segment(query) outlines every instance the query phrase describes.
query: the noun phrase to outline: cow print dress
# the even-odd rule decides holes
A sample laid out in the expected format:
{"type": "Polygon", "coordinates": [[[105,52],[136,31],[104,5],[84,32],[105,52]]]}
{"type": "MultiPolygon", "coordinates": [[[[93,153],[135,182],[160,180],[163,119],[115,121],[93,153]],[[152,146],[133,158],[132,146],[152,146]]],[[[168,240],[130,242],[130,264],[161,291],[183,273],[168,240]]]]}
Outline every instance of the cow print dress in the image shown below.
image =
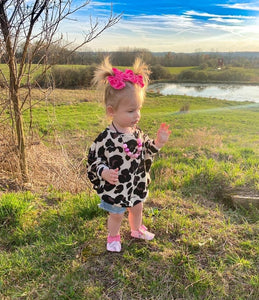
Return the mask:
{"type": "Polygon", "coordinates": [[[148,136],[142,132],[138,127],[134,133],[121,133],[113,130],[107,127],[96,139],[91,146],[89,152],[87,166],[88,176],[98,194],[103,201],[112,205],[124,207],[131,207],[145,200],[148,194],[148,186],[150,183],[150,175],[149,173],[154,156],[159,150],[155,145],[154,140],[150,140],[148,136]],[[103,169],[107,167],[111,169],[119,168],[118,175],[118,182],[114,185],[107,182],[101,176],[103,169]],[[124,150],[123,144],[127,144],[128,148],[133,154],[137,152],[137,139],[141,137],[142,143],[142,149],[138,158],[129,157],[124,150]]]}

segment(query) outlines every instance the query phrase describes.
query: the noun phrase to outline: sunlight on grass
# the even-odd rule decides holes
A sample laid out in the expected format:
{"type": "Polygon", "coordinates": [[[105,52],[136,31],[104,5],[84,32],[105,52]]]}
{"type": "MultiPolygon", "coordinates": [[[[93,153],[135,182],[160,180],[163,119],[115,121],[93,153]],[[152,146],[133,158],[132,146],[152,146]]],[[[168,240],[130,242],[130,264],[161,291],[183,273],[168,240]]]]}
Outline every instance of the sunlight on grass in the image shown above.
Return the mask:
{"type": "MultiPolygon", "coordinates": [[[[131,239],[126,215],[122,223],[121,235],[123,251],[115,254],[106,252],[107,214],[98,207],[99,199],[89,186],[86,177],[85,157],[91,142],[108,123],[103,106],[89,90],[88,97],[83,90],[73,93],[73,91],[55,91],[50,101],[38,104],[33,108],[34,118],[33,126],[34,140],[28,151],[34,191],[29,192],[7,193],[6,184],[1,184],[0,216],[0,299],[230,299],[257,299],[259,289],[258,270],[258,209],[253,206],[246,208],[235,206],[228,201],[228,192],[237,189],[254,194],[258,193],[258,142],[256,134],[259,127],[258,109],[245,106],[238,109],[224,109],[236,106],[234,102],[179,96],[164,96],[149,93],[143,108],[140,126],[150,137],[154,137],[160,123],[165,121],[170,124],[172,131],[169,143],[159,152],[152,167],[150,193],[144,207],[143,218],[145,225],[157,235],[152,242],[131,239]],[[189,113],[179,113],[180,107],[189,104],[189,113]],[[73,165],[73,172],[68,171],[73,165]]],[[[28,126],[30,121],[28,111],[23,116],[28,126]]]]}

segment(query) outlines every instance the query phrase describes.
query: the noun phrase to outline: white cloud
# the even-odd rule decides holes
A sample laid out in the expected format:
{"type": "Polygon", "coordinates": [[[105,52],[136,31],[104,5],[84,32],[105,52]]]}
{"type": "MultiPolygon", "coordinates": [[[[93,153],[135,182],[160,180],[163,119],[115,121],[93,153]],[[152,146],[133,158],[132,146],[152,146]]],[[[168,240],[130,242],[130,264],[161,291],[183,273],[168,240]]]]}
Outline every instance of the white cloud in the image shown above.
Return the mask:
{"type": "MultiPolygon", "coordinates": [[[[244,38],[244,39],[259,40],[259,38],[257,34],[258,32],[258,27],[257,25],[243,26],[229,26],[220,24],[212,23],[208,23],[204,25],[207,28],[213,29],[219,31],[231,34],[230,39],[234,37],[234,36],[238,36],[244,38]]],[[[216,37],[218,36],[216,35],[215,35],[216,37]]]]}
{"type": "Polygon", "coordinates": [[[244,10],[259,11],[259,2],[257,3],[253,3],[255,4],[249,3],[243,3],[227,4],[218,4],[216,5],[221,7],[235,9],[244,10]]]}
{"type": "Polygon", "coordinates": [[[187,11],[183,14],[191,16],[196,16],[212,18],[214,17],[217,18],[217,17],[222,18],[228,18],[245,19],[256,19],[256,17],[250,16],[234,15],[220,15],[207,13],[194,11],[195,10],[189,10],[191,11],[187,11]]]}
{"type": "MultiPolygon", "coordinates": [[[[124,14],[118,23],[101,34],[101,36],[94,40],[88,45],[91,49],[114,50],[125,47],[145,48],[154,51],[192,52],[199,48],[203,51],[209,51],[214,48],[220,51],[243,51],[248,50],[259,51],[258,28],[258,18],[252,16],[230,15],[211,14],[206,12],[201,12],[190,10],[181,15],[171,15],[167,14],[161,15],[134,15],[124,14]]],[[[86,15],[80,15],[77,22],[73,26],[66,24],[62,29],[63,32],[68,32],[75,40],[80,41],[80,31],[87,31],[87,26],[85,22],[87,19],[86,15]]],[[[108,17],[110,8],[108,4],[104,8],[98,0],[94,12],[102,12],[101,16],[103,20],[108,17]]]]}
{"type": "Polygon", "coordinates": [[[188,29],[195,28],[198,30],[201,28],[194,23],[192,18],[188,16],[170,15],[142,15],[140,16],[131,16],[130,18],[124,19],[116,26],[117,28],[122,27],[128,28],[130,30],[140,28],[146,32],[153,30],[160,32],[163,31],[169,31],[172,33],[188,29]]]}
{"type": "Polygon", "coordinates": [[[237,19],[226,19],[219,17],[215,18],[210,18],[209,21],[221,22],[222,23],[237,24],[243,23],[243,20],[237,19]]]}
{"type": "Polygon", "coordinates": [[[95,1],[91,1],[90,4],[93,6],[109,6],[112,4],[108,3],[95,1]]]}

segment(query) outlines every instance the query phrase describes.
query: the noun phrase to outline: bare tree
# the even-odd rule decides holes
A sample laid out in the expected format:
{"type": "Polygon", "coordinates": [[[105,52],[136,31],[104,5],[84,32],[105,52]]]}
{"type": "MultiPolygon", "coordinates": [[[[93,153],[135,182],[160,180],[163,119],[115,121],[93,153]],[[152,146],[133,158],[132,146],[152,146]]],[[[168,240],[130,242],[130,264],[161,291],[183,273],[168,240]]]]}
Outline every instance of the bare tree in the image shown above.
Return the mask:
{"type": "MultiPolygon", "coordinates": [[[[19,165],[23,181],[28,182],[28,175],[26,155],[26,146],[24,128],[24,124],[22,116],[23,110],[30,100],[30,92],[32,74],[36,66],[32,64],[33,58],[44,47],[44,55],[39,58],[39,65],[46,61],[48,68],[48,50],[53,43],[57,43],[63,37],[56,38],[58,28],[63,20],[67,19],[74,13],[90,4],[90,0],[81,2],[81,4],[73,5],[79,1],[67,0],[38,0],[34,1],[22,0],[0,0],[0,60],[4,58],[9,70],[9,77],[4,80],[8,88],[9,94],[8,99],[0,99],[4,103],[2,106],[8,105],[10,115],[13,116],[13,122],[16,135],[17,147],[19,159],[19,165]],[[27,94],[21,97],[21,86],[26,83],[28,90],[27,94]]],[[[102,25],[97,18],[94,23],[89,16],[90,23],[88,32],[83,35],[83,41],[72,49],[71,53],[88,43],[100,35],[105,30],[119,21],[122,15],[114,15],[111,8],[110,14],[106,19],[102,25]]],[[[47,70],[42,68],[42,72],[47,70]]],[[[71,47],[70,43],[66,45],[71,47]]]]}

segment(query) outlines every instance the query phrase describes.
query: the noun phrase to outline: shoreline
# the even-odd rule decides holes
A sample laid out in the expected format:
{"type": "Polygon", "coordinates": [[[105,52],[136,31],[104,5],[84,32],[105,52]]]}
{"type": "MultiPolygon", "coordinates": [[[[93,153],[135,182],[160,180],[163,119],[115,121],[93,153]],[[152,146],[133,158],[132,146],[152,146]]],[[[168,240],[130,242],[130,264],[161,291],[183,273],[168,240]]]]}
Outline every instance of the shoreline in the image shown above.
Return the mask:
{"type": "Polygon", "coordinates": [[[162,80],[154,80],[150,81],[149,86],[156,83],[172,83],[179,84],[183,83],[202,84],[227,84],[240,85],[244,85],[259,86],[259,82],[248,82],[230,81],[206,81],[202,82],[192,81],[194,80],[190,81],[191,80],[186,81],[168,80],[160,79],[162,80]]]}

